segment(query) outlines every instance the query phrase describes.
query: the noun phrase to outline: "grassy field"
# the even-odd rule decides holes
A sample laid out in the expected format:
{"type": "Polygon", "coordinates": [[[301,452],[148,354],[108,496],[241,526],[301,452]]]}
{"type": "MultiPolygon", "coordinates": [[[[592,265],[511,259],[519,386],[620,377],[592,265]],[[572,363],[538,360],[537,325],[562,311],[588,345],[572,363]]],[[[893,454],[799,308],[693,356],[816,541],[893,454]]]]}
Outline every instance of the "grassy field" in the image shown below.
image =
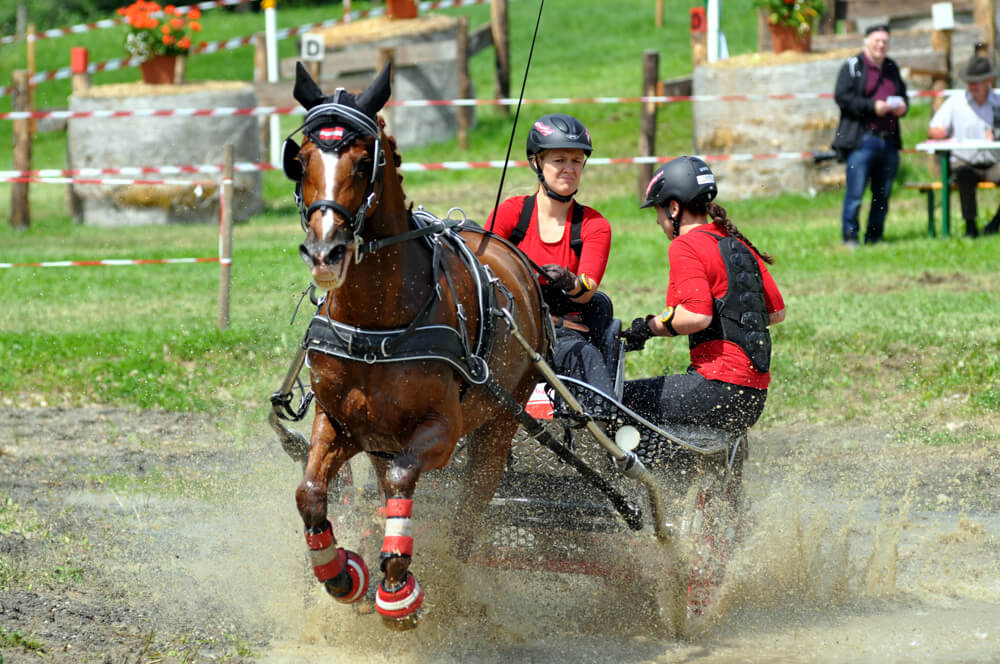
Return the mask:
{"type": "MultiPolygon", "coordinates": [[[[928,240],[923,196],[899,190],[894,196],[883,245],[846,252],[839,243],[840,192],[729,201],[723,182],[720,201],[745,234],[779,261],[772,269],[788,305],[788,321],[776,328],[772,389],[762,426],[799,421],[839,423],[860,419],[880,422],[904,438],[927,444],[945,444],[994,435],[1000,427],[1000,306],[994,293],[1000,276],[1000,238],[928,240]]],[[[278,384],[303,333],[306,315],[288,324],[309,278],[296,252],[301,236],[288,182],[278,173],[264,174],[267,211],[235,229],[231,329],[216,330],[218,271],[212,264],[0,270],[0,405],[97,403],[222,413],[240,411],[263,420],[269,394],[278,384]]],[[[690,72],[686,11],[672,13],[661,31],[653,28],[653,0],[631,3],[627,13],[598,0],[549,0],[546,7],[525,93],[527,97],[626,95],[639,93],[642,50],[660,49],[663,77],[690,72]]],[[[20,232],[0,224],[0,262],[215,255],[218,233],[214,225],[105,229],[75,225],[67,218],[62,186],[32,185],[32,227],[20,232]]],[[[604,285],[624,320],[662,308],[667,273],[666,242],[648,211],[637,210],[633,167],[590,167],[581,200],[601,210],[614,224],[612,259],[604,285]]],[[[498,170],[406,174],[407,198],[439,214],[460,205],[474,218],[483,219],[496,199],[498,170]]],[[[592,128],[598,156],[634,156],[639,110],[629,105],[525,106],[511,155],[521,159],[526,129],[534,117],[553,110],[575,113],[592,128]]],[[[512,117],[480,108],[467,153],[451,142],[404,152],[404,161],[502,158],[512,117]]],[[[119,30],[39,42],[39,71],[67,66],[70,45],[90,45],[94,62],[122,57],[119,30]]],[[[188,78],[251,78],[251,50],[247,48],[190,58],[188,78]]],[[[658,339],[629,360],[631,377],[685,369],[685,343],[658,339]]],[[[510,4],[514,94],[519,91],[537,4],[516,0],[510,4]]],[[[659,152],[677,155],[691,150],[689,105],[672,103],[660,112],[659,152]]],[[[723,25],[732,53],[753,51],[756,30],[748,1],[728,3],[723,25]]],[[[206,13],[204,39],[214,41],[263,29],[259,14],[206,13]]],[[[36,168],[61,168],[65,162],[65,133],[40,133],[33,156],[36,168]]],[[[485,52],[472,61],[472,75],[480,98],[492,91],[492,56],[485,52]]],[[[38,107],[66,107],[67,80],[38,86],[38,107]]],[[[278,12],[280,28],[329,18],[333,12],[292,8],[278,12]]],[[[929,111],[919,101],[903,123],[908,146],[923,136],[929,111]]],[[[506,175],[505,196],[531,187],[534,176],[517,168],[506,175]]],[[[927,159],[907,154],[901,179],[927,178],[927,159]]],[[[20,48],[0,48],[0,72],[24,65],[20,48]]],[[[96,84],[137,79],[136,70],[100,73],[96,84]]],[[[475,26],[488,20],[488,6],[461,9],[475,26]]],[[[7,217],[10,186],[0,185],[0,211],[7,217]]],[[[10,142],[10,122],[0,122],[0,141],[10,142]]],[[[981,196],[984,214],[998,203],[997,197],[981,196]]],[[[283,41],[282,56],[294,54],[294,40],[283,41]]],[[[10,153],[1,153],[0,169],[12,168],[10,153]]]]}

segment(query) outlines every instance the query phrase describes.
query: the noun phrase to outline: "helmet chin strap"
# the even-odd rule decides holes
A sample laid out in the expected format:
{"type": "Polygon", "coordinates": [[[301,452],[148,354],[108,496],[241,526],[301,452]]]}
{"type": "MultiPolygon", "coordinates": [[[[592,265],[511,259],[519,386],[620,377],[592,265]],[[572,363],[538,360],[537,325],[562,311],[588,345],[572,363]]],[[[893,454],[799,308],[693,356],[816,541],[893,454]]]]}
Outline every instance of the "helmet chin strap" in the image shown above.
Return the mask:
{"type": "Polygon", "coordinates": [[[551,189],[545,180],[543,175],[541,169],[536,167],[535,161],[531,160],[529,163],[531,167],[536,173],[539,180],[545,192],[550,198],[563,203],[570,202],[578,192],[578,188],[568,195],[561,195],[551,189]]]}
{"type": "Polygon", "coordinates": [[[678,209],[677,216],[671,215],[668,207],[667,216],[671,221],[673,225],[674,238],[679,237],[679,233],[681,222],[682,209],[678,209]]]}

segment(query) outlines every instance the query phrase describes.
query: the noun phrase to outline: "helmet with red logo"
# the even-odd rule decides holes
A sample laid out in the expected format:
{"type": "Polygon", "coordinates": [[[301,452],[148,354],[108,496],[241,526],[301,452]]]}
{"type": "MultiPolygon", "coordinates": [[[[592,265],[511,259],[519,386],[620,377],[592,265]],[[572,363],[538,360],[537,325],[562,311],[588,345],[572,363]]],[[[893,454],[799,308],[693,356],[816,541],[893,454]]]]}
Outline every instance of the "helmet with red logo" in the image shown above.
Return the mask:
{"type": "Polygon", "coordinates": [[[672,160],[659,168],[649,182],[646,192],[646,200],[639,208],[645,208],[655,205],[665,207],[669,200],[677,200],[682,207],[705,205],[716,197],[718,190],[714,174],[704,161],[696,157],[684,156],[672,160]]]}
{"type": "Polygon", "coordinates": [[[526,150],[529,159],[543,150],[552,149],[582,149],[588,158],[593,150],[589,130],[577,119],[570,115],[559,113],[543,115],[532,126],[527,137],[526,150]]]}

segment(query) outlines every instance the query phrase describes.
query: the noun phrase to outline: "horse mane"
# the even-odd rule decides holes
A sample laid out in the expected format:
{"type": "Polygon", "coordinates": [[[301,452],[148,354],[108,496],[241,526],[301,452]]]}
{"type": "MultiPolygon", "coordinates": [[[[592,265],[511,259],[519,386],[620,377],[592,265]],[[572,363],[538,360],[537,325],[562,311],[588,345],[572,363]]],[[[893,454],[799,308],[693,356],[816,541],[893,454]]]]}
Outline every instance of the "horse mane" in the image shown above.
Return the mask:
{"type": "Polygon", "coordinates": [[[378,126],[381,131],[385,142],[388,146],[393,156],[393,161],[396,168],[396,172],[399,179],[400,186],[405,202],[406,196],[405,191],[402,186],[404,177],[401,171],[397,170],[401,167],[402,159],[397,148],[397,143],[395,137],[389,134],[384,131],[386,123],[382,115],[376,117],[378,126]]]}

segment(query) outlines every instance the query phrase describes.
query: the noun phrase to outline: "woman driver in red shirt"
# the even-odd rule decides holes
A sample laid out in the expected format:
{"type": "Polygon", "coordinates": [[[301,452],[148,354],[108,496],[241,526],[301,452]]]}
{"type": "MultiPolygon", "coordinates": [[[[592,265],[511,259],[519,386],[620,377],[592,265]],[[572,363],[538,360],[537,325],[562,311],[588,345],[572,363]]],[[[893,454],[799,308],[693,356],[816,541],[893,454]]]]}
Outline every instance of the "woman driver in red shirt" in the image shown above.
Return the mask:
{"type": "Polygon", "coordinates": [[[623,402],[655,422],[710,425],[740,434],[754,424],[762,413],[770,379],[771,338],[767,327],[785,320],[785,302],[767,268],[774,258],[760,251],[728,220],[725,209],[713,202],[718,191],[714,175],[703,160],[685,155],[661,166],[650,181],[642,208],[655,207],[658,223],[670,242],[668,256],[670,268],[665,310],[660,314],[636,318],[623,334],[629,350],[642,348],[650,337],[688,335],[691,363],[686,373],[626,381],[623,402]]]}
{"type": "Polygon", "coordinates": [[[601,352],[586,338],[590,330],[582,312],[594,296],[605,272],[611,243],[611,224],[597,211],[575,201],[586,161],[593,150],[590,135],[586,127],[573,116],[556,113],[542,116],[533,125],[528,135],[526,149],[529,164],[538,176],[539,183],[533,196],[517,196],[504,200],[489,218],[486,228],[516,244],[542,269],[541,279],[543,295],[556,325],[557,339],[553,352],[556,372],[579,379],[610,396],[614,395],[613,384],[601,352]]]}

